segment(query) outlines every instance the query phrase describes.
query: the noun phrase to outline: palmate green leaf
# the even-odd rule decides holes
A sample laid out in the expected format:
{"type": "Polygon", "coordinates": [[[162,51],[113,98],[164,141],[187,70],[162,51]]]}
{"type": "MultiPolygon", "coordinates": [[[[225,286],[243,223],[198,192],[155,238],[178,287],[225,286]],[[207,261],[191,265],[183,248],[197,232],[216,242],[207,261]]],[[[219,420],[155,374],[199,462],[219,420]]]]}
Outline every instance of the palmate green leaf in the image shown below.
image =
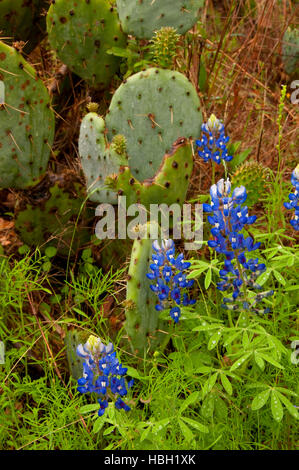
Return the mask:
{"type": "Polygon", "coordinates": [[[292,403],[281,393],[276,389],[275,388],[275,392],[276,394],[292,416],[296,419],[299,419],[299,415],[298,411],[292,403]]]}
{"type": "Polygon", "coordinates": [[[259,356],[263,358],[263,359],[276,367],[281,368],[279,369],[284,369],[284,367],[274,359],[271,357],[261,352],[259,352],[259,356]]]}
{"type": "Polygon", "coordinates": [[[182,432],[185,438],[188,442],[192,441],[194,438],[194,436],[192,432],[186,425],[182,420],[181,417],[178,421],[182,432]]]}
{"type": "Polygon", "coordinates": [[[242,341],[242,345],[245,350],[246,350],[248,346],[250,341],[249,340],[248,334],[246,330],[243,332],[242,341]]]}
{"type": "Polygon", "coordinates": [[[104,431],[103,434],[104,436],[108,435],[112,433],[116,427],[117,426],[112,425],[114,426],[111,426],[104,431]]]}
{"type": "Polygon", "coordinates": [[[208,427],[199,422],[189,418],[183,417],[180,418],[180,419],[185,421],[185,422],[199,431],[203,433],[209,433],[209,431],[208,427]]]}
{"type": "Polygon", "coordinates": [[[211,391],[215,384],[217,379],[218,375],[219,372],[217,372],[212,375],[212,376],[208,378],[204,385],[203,389],[202,390],[202,397],[204,397],[211,391]]]}
{"type": "Polygon", "coordinates": [[[263,273],[257,278],[256,283],[260,285],[261,286],[268,280],[272,271],[272,268],[267,268],[265,272],[263,273]]]}
{"type": "Polygon", "coordinates": [[[215,399],[214,401],[215,395],[213,394],[209,394],[203,401],[201,409],[201,413],[203,417],[208,419],[212,417],[214,412],[215,403],[215,399]]]}
{"type": "Polygon", "coordinates": [[[223,386],[223,387],[229,395],[232,395],[232,386],[226,375],[223,373],[221,373],[220,376],[221,382],[223,386]]]}
{"type": "Polygon", "coordinates": [[[285,286],[286,285],[286,281],[285,280],[281,274],[281,273],[274,269],[273,271],[274,275],[278,282],[279,282],[283,285],[285,286]]]}
{"type": "Polygon", "coordinates": [[[271,407],[273,418],[278,422],[280,422],[282,420],[283,416],[283,408],[281,402],[277,393],[275,390],[272,390],[271,399],[271,407]]]}
{"type": "Polygon", "coordinates": [[[198,401],[199,397],[199,392],[195,391],[196,392],[191,393],[184,402],[181,406],[179,410],[180,415],[188,406],[197,401],[198,401]]]}
{"type": "Polygon", "coordinates": [[[93,433],[98,433],[101,429],[103,426],[105,422],[105,420],[102,415],[101,417],[98,417],[94,423],[93,428],[93,433]]]}
{"type": "Polygon", "coordinates": [[[148,436],[151,430],[151,428],[149,425],[142,433],[140,438],[140,442],[145,441],[143,440],[147,439],[148,436]]]}
{"type": "Polygon", "coordinates": [[[99,408],[99,404],[97,403],[95,404],[90,404],[82,406],[79,411],[80,414],[91,413],[89,412],[97,411],[99,408]]]}
{"type": "Polygon", "coordinates": [[[228,408],[226,404],[218,395],[214,394],[214,408],[215,416],[220,420],[225,422],[227,420],[228,412],[228,408]]]}
{"type": "Polygon", "coordinates": [[[214,349],[217,345],[221,337],[222,331],[220,330],[217,331],[219,332],[214,333],[211,337],[208,343],[208,350],[210,350],[214,349]]]}
{"type": "Polygon", "coordinates": [[[223,327],[222,326],[221,324],[212,324],[210,325],[200,325],[193,328],[192,331],[207,331],[219,328],[223,327]]]}
{"type": "Polygon", "coordinates": [[[248,352],[250,353],[247,353],[243,356],[241,357],[231,366],[230,371],[236,370],[238,368],[252,355],[252,352],[248,352]]]}
{"type": "Polygon", "coordinates": [[[212,276],[212,272],[211,267],[210,267],[206,274],[204,283],[205,289],[208,289],[211,283],[212,276]]]}
{"type": "Polygon", "coordinates": [[[196,269],[189,273],[187,277],[187,279],[191,279],[199,277],[203,272],[206,269],[204,268],[200,269],[196,269]]]}
{"type": "Polygon", "coordinates": [[[294,397],[298,398],[298,394],[295,392],[286,388],[280,387],[275,387],[276,392],[277,390],[282,392],[284,394],[290,395],[294,397]]]}
{"type": "Polygon", "coordinates": [[[265,362],[264,361],[261,357],[258,352],[255,351],[254,356],[255,361],[258,366],[261,370],[264,370],[265,366],[265,362]]]}
{"type": "Polygon", "coordinates": [[[260,392],[254,399],[251,405],[252,409],[253,410],[255,411],[260,409],[261,408],[266,404],[268,400],[270,395],[271,389],[267,389],[267,390],[260,392]]]}
{"type": "Polygon", "coordinates": [[[225,347],[232,343],[236,338],[242,334],[242,331],[238,331],[240,332],[234,333],[234,332],[228,335],[225,340],[223,346],[225,347]]]}

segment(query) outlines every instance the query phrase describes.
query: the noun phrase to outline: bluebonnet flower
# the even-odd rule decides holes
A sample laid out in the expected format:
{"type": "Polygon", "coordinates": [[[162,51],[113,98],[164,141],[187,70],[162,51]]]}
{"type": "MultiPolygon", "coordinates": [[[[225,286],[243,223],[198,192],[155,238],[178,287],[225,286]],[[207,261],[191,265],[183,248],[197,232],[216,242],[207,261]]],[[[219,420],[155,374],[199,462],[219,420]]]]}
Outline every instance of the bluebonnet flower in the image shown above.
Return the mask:
{"type": "Polygon", "coordinates": [[[265,264],[259,262],[258,258],[251,258],[247,260],[245,253],[249,253],[256,250],[260,247],[260,243],[255,243],[251,236],[245,237],[241,232],[243,228],[256,222],[256,216],[249,216],[247,207],[243,206],[247,197],[245,186],[236,187],[231,194],[231,184],[229,180],[221,179],[218,183],[213,185],[210,189],[211,203],[203,205],[203,211],[212,214],[208,216],[208,220],[212,227],[211,232],[213,239],[208,241],[208,245],[217,252],[225,256],[224,264],[219,273],[221,280],[217,285],[218,290],[225,292],[226,291],[232,290],[232,298],[224,298],[223,308],[233,310],[240,309],[240,302],[242,309],[260,313],[255,304],[274,293],[270,291],[257,294],[250,302],[244,298],[245,294],[247,288],[256,289],[262,288],[255,282],[258,277],[266,268],[265,264]]]}
{"type": "Polygon", "coordinates": [[[294,188],[294,192],[290,193],[289,196],[289,202],[285,202],[284,204],[285,208],[289,210],[293,210],[294,208],[294,215],[292,219],[291,218],[290,223],[297,232],[299,229],[299,164],[298,164],[292,173],[291,178],[291,182],[294,188]]]}
{"type": "Polygon", "coordinates": [[[102,343],[100,339],[91,335],[83,346],[81,343],[77,348],[77,355],[84,358],[83,367],[83,377],[78,380],[78,385],[77,390],[81,393],[96,393],[101,397],[97,400],[100,406],[98,413],[99,417],[103,415],[108,405],[108,398],[116,399],[115,406],[118,409],[123,409],[128,412],[131,408],[120,399],[127,394],[127,388],[131,388],[134,382],[132,378],[127,384],[124,377],[127,371],[118,360],[112,343],[110,343],[106,346],[102,343]]]}
{"type": "Polygon", "coordinates": [[[202,126],[202,132],[201,139],[195,141],[198,148],[198,155],[206,162],[212,160],[218,164],[220,164],[223,159],[228,162],[232,160],[233,156],[229,155],[227,148],[227,144],[229,140],[229,137],[225,135],[224,125],[218,120],[213,113],[206,124],[205,122],[202,126]]]}
{"type": "Polygon", "coordinates": [[[154,252],[152,258],[153,263],[149,264],[151,272],[146,274],[149,280],[156,282],[149,286],[157,295],[159,301],[155,307],[157,311],[161,311],[167,308],[171,307],[170,311],[170,315],[174,322],[178,323],[181,313],[180,305],[186,306],[195,304],[195,300],[189,297],[185,290],[193,286],[195,280],[187,280],[185,271],[190,267],[191,263],[184,260],[184,255],[180,254],[175,258],[175,248],[173,240],[162,240],[161,247],[159,243],[156,239],[152,245],[154,252]]]}

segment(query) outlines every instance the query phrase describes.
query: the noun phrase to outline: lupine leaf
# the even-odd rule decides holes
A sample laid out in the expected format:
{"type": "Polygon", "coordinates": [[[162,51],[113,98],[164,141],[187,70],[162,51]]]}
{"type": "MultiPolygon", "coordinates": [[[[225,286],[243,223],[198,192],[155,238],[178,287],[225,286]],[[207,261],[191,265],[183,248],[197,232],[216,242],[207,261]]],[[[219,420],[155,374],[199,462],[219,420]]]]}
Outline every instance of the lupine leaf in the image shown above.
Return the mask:
{"type": "Polygon", "coordinates": [[[208,289],[211,283],[212,274],[211,269],[210,267],[206,274],[204,283],[205,289],[208,289]]]}
{"type": "Polygon", "coordinates": [[[223,372],[220,376],[221,382],[224,388],[229,395],[232,395],[232,386],[226,375],[223,372]]]}
{"type": "Polygon", "coordinates": [[[239,367],[251,356],[252,352],[250,352],[246,354],[240,358],[231,366],[230,370],[232,371],[238,368],[239,367]]]}
{"type": "Polygon", "coordinates": [[[103,417],[98,417],[94,423],[93,428],[93,433],[96,433],[100,431],[100,430],[103,426],[105,422],[105,418],[104,420],[103,417]]]}
{"type": "Polygon", "coordinates": [[[298,411],[295,407],[283,394],[276,390],[275,391],[275,392],[279,398],[283,403],[289,412],[294,418],[299,419],[299,415],[298,411]]]}
{"type": "Polygon", "coordinates": [[[261,352],[259,352],[259,355],[266,361],[270,363],[276,367],[281,368],[279,369],[284,369],[284,367],[279,363],[271,357],[261,352]]]}
{"type": "Polygon", "coordinates": [[[82,414],[89,413],[95,411],[99,409],[99,404],[97,403],[95,404],[90,404],[82,406],[79,411],[81,415],[82,414]]]}
{"type": "Polygon", "coordinates": [[[254,355],[255,361],[256,363],[261,370],[264,370],[265,364],[264,360],[263,360],[257,352],[256,351],[254,355]]]}
{"type": "Polygon", "coordinates": [[[184,402],[181,406],[179,410],[179,413],[181,413],[190,405],[198,400],[199,396],[199,392],[195,391],[196,392],[191,393],[184,402]]]}
{"type": "Polygon", "coordinates": [[[279,282],[283,285],[285,286],[286,284],[286,282],[282,275],[277,270],[273,270],[274,275],[278,282],[279,282]]]}
{"type": "Polygon", "coordinates": [[[185,422],[199,431],[205,433],[209,433],[209,431],[208,427],[199,422],[189,418],[183,417],[180,418],[185,421],[185,422]]]}
{"type": "Polygon", "coordinates": [[[283,408],[281,402],[277,393],[275,390],[272,390],[271,401],[271,406],[272,414],[274,418],[277,422],[280,422],[282,420],[283,416],[283,408]]]}
{"type": "Polygon", "coordinates": [[[220,330],[217,331],[219,332],[214,333],[211,337],[208,343],[208,350],[211,350],[215,348],[219,341],[221,337],[222,331],[220,330]]]}
{"type": "Polygon", "coordinates": [[[211,391],[215,384],[218,376],[218,372],[216,372],[210,377],[209,378],[204,385],[202,392],[202,396],[204,397],[205,395],[211,391]]]}
{"type": "Polygon", "coordinates": [[[254,411],[258,410],[264,406],[268,400],[270,395],[271,389],[267,389],[267,390],[260,392],[254,399],[251,405],[253,411],[254,409],[254,411]]]}
{"type": "Polygon", "coordinates": [[[183,434],[186,440],[189,442],[194,439],[194,436],[192,432],[186,425],[182,420],[183,419],[179,419],[179,424],[183,434]]]}
{"type": "Polygon", "coordinates": [[[215,324],[211,325],[203,325],[197,326],[192,329],[192,331],[208,331],[214,329],[219,328],[223,325],[219,324],[215,324]]]}

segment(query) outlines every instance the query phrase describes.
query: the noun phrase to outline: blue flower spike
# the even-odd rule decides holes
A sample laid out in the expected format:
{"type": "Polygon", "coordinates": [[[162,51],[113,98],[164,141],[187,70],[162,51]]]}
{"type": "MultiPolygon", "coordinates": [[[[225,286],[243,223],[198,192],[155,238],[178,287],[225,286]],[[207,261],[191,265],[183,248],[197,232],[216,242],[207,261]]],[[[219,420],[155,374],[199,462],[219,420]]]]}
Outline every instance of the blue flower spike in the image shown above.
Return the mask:
{"type": "Polygon", "coordinates": [[[227,297],[223,299],[222,307],[229,310],[250,310],[255,313],[268,313],[268,309],[261,310],[256,308],[256,304],[273,294],[273,291],[257,294],[249,303],[244,297],[243,287],[259,290],[260,286],[256,283],[256,279],[266,270],[265,264],[259,262],[258,258],[247,260],[246,252],[249,253],[256,250],[260,247],[260,243],[254,243],[253,239],[249,236],[245,238],[242,231],[246,226],[253,224],[256,220],[256,216],[249,216],[247,207],[243,206],[247,197],[246,188],[243,186],[235,188],[231,195],[231,184],[229,180],[222,179],[210,187],[211,204],[203,204],[203,211],[209,213],[208,220],[212,227],[211,232],[213,239],[208,241],[208,246],[225,257],[224,264],[219,273],[221,280],[217,285],[218,290],[225,292],[231,290],[233,294],[231,298],[227,297]]]}
{"type": "Polygon", "coordinates": [[[205,124],[202,125],[202,134],[201,139],[195,141],[198,148],[198,155],[206,162],[212,160],[218,164],[223,160],[227,162],[231,161],[233,157],[229,154],[227,148],[227,144],[229,140],[229,137],[225,135],[225,131],[224,126],[216,116],[213,113],[205,124]]]}
{"type": "Polygon", "coordinates": [[[194,280],[186,280],[186,272],[192,264],[184,260],[184,254],[179,254],[176,258],[175,253],[175,246],[173,240],[165,239],[159,244],[158,240],[155,240],[152,245],[154,252],[152,256],[153,263],[150,264],[151,273],[147,273],[147,278],[155,282],[149,286],[153,292],[158,296],[158,302],[155,307],[158,312],[170,307],[170,316],[177,324],[180,318],[181,312],[180,305],[186,306],[195,304],[195,300],[190,298],[185,289],[191,288],[194,284],[194,280]]]}
{"type": "Polygon", "coordinates": [[[83,377],[78,380],[78,385],[77,389],[80,394],[90,393],[95,393],[99,395],[98,402],[100,406],[98,413],[99,417],[105,414],[105,410],[108,406],[108,398],[114,399],[116,408],[129,411],[130,407],[120,398],[127,395],[127,388],[131,388],[134,382],[131,379],[127,384],[124,377],[127,371],[118,360],[112,343],[110,343],[106,346],[101,342],[100,338],[91,335],[85,344],[79,344],[77,348],[77,355],[84,358],[83,367],[83,377]]]}
{"type": "Polygon", "coordinates": [[[289,210],[294,210],[294,214],[290,221],[290,223],[292,226],[294,230],[298,231],[299,229],[299,164],[298,164],[292,173],[291,177],[291,181],[293,188],[294,186],[294,190],[293,192],[289,194],[289,202],[284,202],[284,207],[289,210]]]}

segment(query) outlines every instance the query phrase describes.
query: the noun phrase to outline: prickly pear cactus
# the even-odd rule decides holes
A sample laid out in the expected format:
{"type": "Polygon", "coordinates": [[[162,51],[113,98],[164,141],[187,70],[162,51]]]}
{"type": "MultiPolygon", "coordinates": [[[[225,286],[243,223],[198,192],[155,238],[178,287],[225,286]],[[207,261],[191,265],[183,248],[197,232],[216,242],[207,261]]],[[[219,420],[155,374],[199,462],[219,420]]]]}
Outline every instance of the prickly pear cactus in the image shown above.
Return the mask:
{"type": "Polygon", "coordinates": [[[125,156],[121,160],[121,154],[125,155],[125,146],[123,142],[117,142],[121,140],[117,135],[115,140],[107,149],[104,136],[105,126],[104,120],[92,111],[83,118],[80,129],[79,144],[79,153],[81,160],[83,170],[86,177],[89,199],[94,202],[110,203],[112,204],[117,203],[117,194],[105,185],[105,180],[107,176],[119,172],[120,162],[124,163],[127,161],[125,156]]]}
{"type": "MultiPolygon", "coordinates": [[[[142,357],[148,352],[153,352],[158,345],[165,339],[166,335],[157,331],[163,324],[159,320],[159,312],[155,310],[156,297],[150,288],[150,282],[146,277],[149,267],[149,263],[152,253],[152,241],[149,237],[150,224],[148,224],[147,229],[148,238],[134,241],[128,275],[126,305],[126,320],[124,326],[127,332],[133,353],[142,357]]],[[[165,332],[165,325],[163,325],[163,329],[165,332]]]]}
{"type": "Polygon", "coordinates": [[[112,55],[107,54],[107,50],[114,46],[125,47],[126,43],[126,36],[121,31],[116,10],[108,0],[90,0],[86,1],[70,0],[55,0],[48,11],[47,20],[47,27],[50,43],[52,47],[56,52],[58,56],[71,70],[82,78],[88,81],[90,85],[99,88],[103,88],[109,84],[113,75],[117,72],[119,64],[119,59],[112,55]]]}
{"type": "Polygon", "coordinates": [[[43,13],[48,7],[48,2],[44,0],[0,0],[0,28],[1,36],[10,41],[22,41],[27,43],[24,47],[24,51],[27,53],[31,52],[45,33],[45,18],[43,13]]]}
{"type": "Polygon", "coordinates": [[[121,23],[124,31],[129,34],[133,35],[138,38],[150,39],[153,35],[154,31],[158,30],[162,27],[169,26],[176,28],[179,34],[184,34],[195,24],[198,19],[198,11],[204,5],[204,0],[116,0],[117,7],[121,23]]]}
{"type": "Polygon", "coordinates": [[[70,373],[72,377],[77,381],[82,375],[84,358],[78,356],[76,352],[78,344],[84,344],[89,336],[88,333],[79,331],[71,329],[66,332],[64,340],[69,368],[70,373]]]}
{"type": "Polygon", "coordinates": [[[81,206],[84,200],[85,189],[78,181],[74,181],[71,172],[59,176],[51,175],[49,185],[45,193],[46,188],[42,187],[42,199],[39,201],[36,196],[31,198],[32,203],[24,203],[22,200],[16,211],[15,227],[24,243],[30,246],[41,246],[44,248],[49,244],[57,247],[59,254],[64,255],[68,255],[70,249],[73,254],[78,248],[89,241],[90,237],[89,229],[85,228],[87,218],[94,216],[83,209],[77,223],[77,218],[80,212],[81,206]],[[37,199],[38,205],[35,204],[37,199]]]}
{"type": "Polygon", "coordinates": [[[134,178],[129,167],[122,166],[118,175],[113,175],[107,178],[106,182],[116,193],[126,195],[128,205],[139,203],[143,205],[147,208],[150,208],[150,204],[170,204],[175,203],[183,204],[184,202],[189,182],[193,167],[193,160],[191,147],[186,138],[180,138],[174,144],[169,153],[164,156],[161,166],[154,178],[141,182],[134,178]]]}
{"type": "Polygon", "coordinates": [[[46,171],[54,136],[54,114],[50,107],[50,100],[47,90],[41,80],[38,79],[35,71],[16,50],[0,42],[0,81],[3,95],[1,101],[5,102],[0,107],[0,188],[15,188],[22,189],[36,184],[46,171]]]}
{"type": "Polygon", "coordinates": [[[185,76],[178,72],[155,68],[151,68],[143,72],[140,72],[132,76],[117,89],[112,99],[106,121],[109,139],[118,134],[124,135],[127,141],[127,150],[129,166],[134,177],[141,181],[154,177],[158,171],[165,154],[169,153],[174,142],[180,137],[197,137],[200,133],[202,118],[200,107],[200,102],[195,89],[185,76]]]}
{"type": "Polygon", "coordinates": [[[255,161],[246,162],[237,168],[231,179],[233,189],[237,187],[244,186],[246,187],[247,196],[246,203],[247,206],[252,206],[260,200],[264,195],[269,175],[269,169],[265,167],[261,164],[255,161]]]}
{"type": "Polygon", "coordinates": [[[282,58],[287,74],[294,76],[298,79],[299,69],[299,29],[294,29],[288,28],[284,35],[283,39],[282,52],[282,58]]]}

